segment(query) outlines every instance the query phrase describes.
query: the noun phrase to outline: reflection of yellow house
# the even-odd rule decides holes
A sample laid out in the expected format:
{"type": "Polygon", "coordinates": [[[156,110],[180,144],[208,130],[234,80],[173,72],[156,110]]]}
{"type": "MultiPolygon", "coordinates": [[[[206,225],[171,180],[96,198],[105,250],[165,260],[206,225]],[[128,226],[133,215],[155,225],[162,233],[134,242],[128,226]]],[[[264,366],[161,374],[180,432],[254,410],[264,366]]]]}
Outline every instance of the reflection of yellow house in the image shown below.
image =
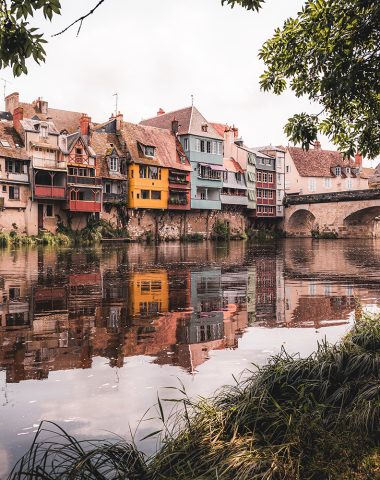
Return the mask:
{"type": "Polygon", "coordinates": [[[151,317],[155,316],[159,313],[168,311],[169,294],[168,287],[168,276],[166,270],[162,270],[158,271],[144,273],[140,272],[136,272],[132,274],[129,299],[130,299],[130,314],[135,315],[140,315],[144,317],[151,317]]]}

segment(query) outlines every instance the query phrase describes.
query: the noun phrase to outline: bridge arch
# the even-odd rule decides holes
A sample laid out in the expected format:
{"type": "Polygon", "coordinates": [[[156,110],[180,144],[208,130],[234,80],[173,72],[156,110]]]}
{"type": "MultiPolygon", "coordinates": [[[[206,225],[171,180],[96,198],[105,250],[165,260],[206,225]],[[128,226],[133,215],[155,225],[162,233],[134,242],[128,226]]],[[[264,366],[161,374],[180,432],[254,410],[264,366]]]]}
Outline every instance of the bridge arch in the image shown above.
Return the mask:
{"type": "Polygon", "coordinates": [[[344,218],[344,225],[347,237],[366,237],[373,238],[375,237],[380,238],[380,205],[360,209],[350,214],[344,218]]]}
{"type": "Polygon", "coordinates": [[[310,236],[314,225],[316,220],[316,218],[313,213],[306,209],[300,209],[292,213],[288,220],[287,225],[287,231],[290,235],[303,236],[310,236]]]}

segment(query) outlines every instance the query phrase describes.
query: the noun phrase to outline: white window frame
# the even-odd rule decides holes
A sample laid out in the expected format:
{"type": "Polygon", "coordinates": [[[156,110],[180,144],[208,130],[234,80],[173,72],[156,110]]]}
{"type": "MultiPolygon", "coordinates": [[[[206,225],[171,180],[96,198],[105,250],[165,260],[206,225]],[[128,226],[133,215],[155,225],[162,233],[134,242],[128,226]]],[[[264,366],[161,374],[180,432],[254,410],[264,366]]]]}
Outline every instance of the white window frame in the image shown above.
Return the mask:
{"type": "Polygon", "coordinates": [[[213,154],[217,154],[217,143],[216,141],[212,141],[212,149],[211,153],[213,154]]]}
{"type": "Polygon", "coordinates": [[[325,177],[324,180],[324,187],[327,189],[332,187],[332,182],[330,177],[325,177]]]}
{"type": "Polygon", "coordinates": [[[189,150],[189,140],[190,139],[186,138],[184,140],[184,150],[187,151],[189,150]]]}
{"type": "Polygon", "coordinates": [[[195,150],[196,152],[200,152],[201,151],[201,147],[199,146],[201,146],[200,139],[195,139],[195,150]]]}
{"type": "Polygon", "coordinates": [[[118,170],[118,158],[114,157],[110,157],[110,171],[117,172],[118,170]]]}
{"type": "Polygon", "coordinates": [[[222,142],[217,142],[217,153],[218,155],[222,155],[222,142]]]}
{"type": "Polygon", "coordinates": [[[309,177],[308,182],[308,190],[311,192],[315,192],[316,190],[316,179],[313,177],[309,177]]]}

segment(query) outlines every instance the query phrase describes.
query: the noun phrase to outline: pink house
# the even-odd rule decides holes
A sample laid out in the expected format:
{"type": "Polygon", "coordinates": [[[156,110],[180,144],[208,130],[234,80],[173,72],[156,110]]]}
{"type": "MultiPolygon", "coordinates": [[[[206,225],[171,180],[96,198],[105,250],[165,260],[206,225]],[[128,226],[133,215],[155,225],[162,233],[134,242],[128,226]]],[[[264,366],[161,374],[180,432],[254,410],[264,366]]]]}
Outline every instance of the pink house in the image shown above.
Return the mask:
{"type": "Polygon", "coordinates": [[[285,191],[287,195],[302,194],[324,193],[354,190],[368,189],[368,169],[362,167],[362,156],[357,154],[354,159],[344,159],[342,154],[338,151],[322,150],[320,142],[316,142],[315,147],[308,151],[295,147],[287,147],[285,158],[285,191]]]}

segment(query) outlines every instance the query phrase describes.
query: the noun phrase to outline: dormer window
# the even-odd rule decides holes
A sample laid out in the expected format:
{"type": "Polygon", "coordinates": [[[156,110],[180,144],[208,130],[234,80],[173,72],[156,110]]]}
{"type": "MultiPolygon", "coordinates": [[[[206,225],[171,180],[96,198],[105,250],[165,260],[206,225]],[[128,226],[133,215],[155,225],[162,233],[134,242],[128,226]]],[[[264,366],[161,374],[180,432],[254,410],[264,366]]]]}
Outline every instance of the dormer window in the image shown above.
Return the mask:
{"type": "Polygon", "coordinates": [[[43,124],[41,124],[40,127],[40,134],[41,138],[47,138],[48,136],[48,126],[43,124]]]}
{"type": "Polygon", "coordinates": [[[208,125],[206,124],[202,124],[201,128],[202,130],[202,132],[207,132],[208,130],[208,125]]]}
{"type": "Polygon", "coordinates": [[[341,168],[342,167],[339,166],[335,167],[335,174],[336,176],[340,176],[341,174],[341,168]]]}
{"type": "Polygon", "coordinates": [[[350,167],[346,167],[345,170],[346,175],[349,175],[351,171],[350,167]]]}
{"type": "Polygon", "coordinates": [[[155,157],[155,147],[151,146],[144,146],[144,152],[145,156],[155,157]]]}
{"type": "Polygon", "coordinates": [[[110,160],[110,171],[117,172],[118,170],[118,158],[114,157],[111,157],[110,160]]]}
{"type": "Polygon", "coordinates": [[[76,154],[78,155],[82,155],[82,148],[76,148],[76,154]]]}
{"type": "Polygon", "coordinates": [[[8,141],[2,139],[1,138],[0,143],[3,147],[7,147],[7,148],[11,146],[8,141]]]}

